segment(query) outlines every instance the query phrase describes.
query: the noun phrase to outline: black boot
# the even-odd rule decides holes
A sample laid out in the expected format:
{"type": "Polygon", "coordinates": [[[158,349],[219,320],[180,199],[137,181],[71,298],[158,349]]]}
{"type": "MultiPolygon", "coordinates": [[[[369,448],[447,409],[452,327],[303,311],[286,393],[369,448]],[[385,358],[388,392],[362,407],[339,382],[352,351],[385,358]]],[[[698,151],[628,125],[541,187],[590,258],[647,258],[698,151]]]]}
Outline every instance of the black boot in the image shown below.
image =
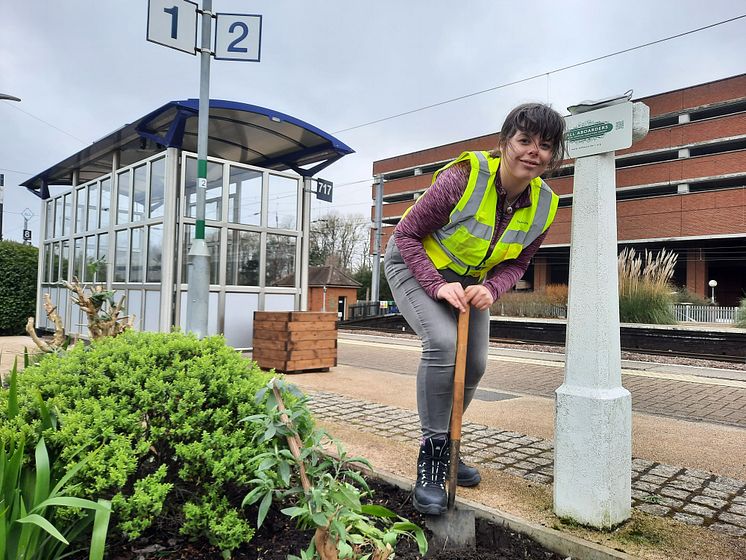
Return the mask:
{"type": "Polygon", "coordinates": [[[421,445],[417,465],[417,481],[414,491],[413,504],[416,510],[424,514],[439,515],[445,512],[447,508],[446,481],[448,475],[450,451],[448,436],[434,436],[425,439],[421,445]]]}
{"type": "Polygon", "coordinates": [[[457,479],[457,485],[464,487],[469,487],[476,486],[481,480],[481,476],[477,468],[469,466],[459,459],[457,479]]]}

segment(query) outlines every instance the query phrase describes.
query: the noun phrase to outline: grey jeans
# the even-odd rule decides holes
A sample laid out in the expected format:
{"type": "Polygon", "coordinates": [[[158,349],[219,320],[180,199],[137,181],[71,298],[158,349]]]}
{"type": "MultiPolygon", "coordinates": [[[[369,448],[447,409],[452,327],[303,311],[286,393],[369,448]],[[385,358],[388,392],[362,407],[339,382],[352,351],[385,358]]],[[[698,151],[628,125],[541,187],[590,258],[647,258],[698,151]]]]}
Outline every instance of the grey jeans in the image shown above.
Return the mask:
{"type": "MultiPolygon", "coordinates": [[[[404,318],[421,339],[422,353],[417,375],[417,403],[423,437],[447,434],[449,430],[455,361],[458,312],[449,303],[432,299],[424,290],[404,262],[392,236],[387,246],[384,262],[384,271],[395,301],[404,318]]],[[[472,307],[470,315],[466,368],[464,410],[469,404],[485,371],[489,339],[489,310],[477,310],[472,307]]],[[[476,278],[459,276],[449,270],[440,271],[448,282],[459,281],[465,286],[479,282],[476,278]]]]}

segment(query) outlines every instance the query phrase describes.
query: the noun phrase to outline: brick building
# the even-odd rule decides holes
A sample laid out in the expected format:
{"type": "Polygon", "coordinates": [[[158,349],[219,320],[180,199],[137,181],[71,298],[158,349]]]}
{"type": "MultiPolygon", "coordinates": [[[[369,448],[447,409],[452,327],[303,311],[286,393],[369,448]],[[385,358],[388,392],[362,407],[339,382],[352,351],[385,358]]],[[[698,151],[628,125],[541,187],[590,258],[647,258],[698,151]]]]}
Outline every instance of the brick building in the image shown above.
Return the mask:
{"type": "MultiPolygon", "coordinates": [[[[716,299],[720,305],[737,305],[739,298],[746,297],[746,74],[736,76],[639,99],[650,107],[650,132],[643,140],[616,154],[618,235],[620,249],[627,246],[657,251],[664,247],[679,254],[674,282],[700,295],[710,297],[708,281],[717,280],[716,299]]],[[[466,150],[490,150],[498,143],[496,133],[373,162],[373,174],[384,178],[382,224],[383,248],[404,211],[429,185],[434,171],[466,150]]],[[[574,161],[566,160],[560,169],[545,180],[561,198],[554,225],[523,279],[536,289],[550,283],[568,283],[574,161]]]]}
{"type": "MultiPolygon", "coordinates": [[[[334,266],[309,266],[308,279],[309,292],[308,297],[308,311],[317,311],[336,312],[341,320],[349,318],[349,307],[357,303],[357,291],[362,285],[343,270],[334,266]]],[[[280,280],[276,285],[281,286],[292,285],[293,277],[288,277],[280,280]]]]}

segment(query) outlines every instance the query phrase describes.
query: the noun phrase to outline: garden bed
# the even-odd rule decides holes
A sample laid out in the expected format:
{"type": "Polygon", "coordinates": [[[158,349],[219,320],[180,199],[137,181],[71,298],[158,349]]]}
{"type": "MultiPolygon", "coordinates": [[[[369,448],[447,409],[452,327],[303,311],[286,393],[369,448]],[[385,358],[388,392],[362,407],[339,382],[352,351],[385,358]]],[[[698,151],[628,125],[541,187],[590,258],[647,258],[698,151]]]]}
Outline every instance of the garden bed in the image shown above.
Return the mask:
{"type": "MultiPolygon", "coordinates": [[[[171,525],[162,525],[149,531],[146,536],[131,542],[117,542],[110,537],[107,558],[114,560],[213,560],[221,558],[219,551],[205,542],[190,542],[178,534],[178,520],[169,516],[164,517],[172,521],[171,525]]],[[[548,551],[530,538],[481,519],[477,519],[477,547],[475,551],[455,550],[438,552],[432,549],[426,557],[438,560],[564,560],[562,556],[548,551]]],[[[309,544],[313,531],[300,531],[295,528],[295,523],[273,506],[266,520],[251,542],[235,551],[232,558],[236,560],[285,560],[289,554],[299,555],[309,544]]],[[[424,517],[411,507],[411,493],[375,480],[369,483],[375,493],[372,502],[383,505],[423,527],[425,523],[424,517]]],[[[412,560],[420,558],[416,542],[401,538],[395,552],[395,560],[412,560]]],[[[87,556],[82,555],[77,557],[81,560],[87,556]]]]}

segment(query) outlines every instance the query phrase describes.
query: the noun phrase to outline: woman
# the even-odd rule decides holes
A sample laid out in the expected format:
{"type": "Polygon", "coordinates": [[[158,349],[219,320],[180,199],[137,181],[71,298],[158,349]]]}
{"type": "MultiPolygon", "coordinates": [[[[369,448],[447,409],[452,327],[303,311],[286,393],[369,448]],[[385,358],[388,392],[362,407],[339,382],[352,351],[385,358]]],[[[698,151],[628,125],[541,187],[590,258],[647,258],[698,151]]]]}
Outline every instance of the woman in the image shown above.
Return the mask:
{"type": "MultiPolygon", "coordinates": [[[[385,273],[397,306],[409,324],[421,338],[423,350],[417,376],[417,401],[423,437],[418,458],[414,505],[422,513],[438,515],[446,510],[445,481],[449,466],[449,431],[458,313],[471,306],[467,355],[464,407],[468,407],[485,369],[489,336],[489,307],[504,293],[512,288],[525,272],[532,257],[541,244],[556,213],[558,198],[540,178],[543,173],[559,166],[564,157],[564,118],[544,104],[523,104],[512,110],[503,124],[497,149],[492,152],[467,152],[435,173],[431,186],[404,215],[388,244],[385,256],[385,273]]],[[[457,484],[474,487],[482,479],[477,469],[459,462],[457,484]]]]}

